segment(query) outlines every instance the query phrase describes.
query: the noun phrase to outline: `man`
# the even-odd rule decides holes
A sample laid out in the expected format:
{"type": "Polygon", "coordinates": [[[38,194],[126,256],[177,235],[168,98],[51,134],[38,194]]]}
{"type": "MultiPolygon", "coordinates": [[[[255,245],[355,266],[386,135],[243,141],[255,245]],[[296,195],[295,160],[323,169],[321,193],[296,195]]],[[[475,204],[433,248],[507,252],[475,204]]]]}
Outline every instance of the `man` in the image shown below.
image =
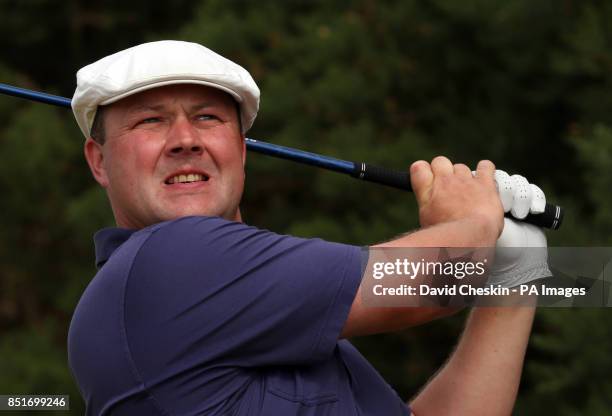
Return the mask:
{"type": "MultiPolygon", "coordinates": [[[[185,42],[163,41],[140,45],[99,60],[79,71],[72,109],[86,138],[85,155],[95,179],[106,190],[118,228],[105,229],[95,234],[97,273],[80,300],[71,324],[68,342],[70,365],[91,415],[409,415],[412,410],[417,415],[510,414],[520,378],[523,357],[533,318],[533,308],[474,309],[457,348],[445,366],[409,404],[405,404],[360,354],[343,338],[406,328],[452,312],[442,308],[368,308],[358,292],[368,250],[346,245],[279,235],[242,224],[239,204],[243,189],[246,154],[244,136],[256,117],[260,92],[246,70],[199,45],[185,42]]],[[[504,209],[525,216],[538,198],[519,198],[529,184],[512,185],[499,201],[493,163],[481,160],[474,174],[466,167],[439,156],[430,163],[418,161],[409,168],[423,228],[378,247],[493,247],[501,234],[505,245],[546,244],[542,232],[504,219],[504,209]]],[[[500,280],[516,275],[515,283],[546,274],[545,262],[519,262],[500,280]]]]}

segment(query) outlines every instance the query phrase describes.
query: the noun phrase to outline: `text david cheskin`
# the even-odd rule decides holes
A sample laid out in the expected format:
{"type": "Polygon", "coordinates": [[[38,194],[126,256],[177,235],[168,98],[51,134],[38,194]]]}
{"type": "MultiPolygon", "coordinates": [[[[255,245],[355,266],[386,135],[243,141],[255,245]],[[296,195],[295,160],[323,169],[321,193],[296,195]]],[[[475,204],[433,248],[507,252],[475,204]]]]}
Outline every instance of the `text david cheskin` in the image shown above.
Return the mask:
{"type": "Polygon", "coordinates": [[[478,262],[458,262],[425,261],[425,259],[416,262],[405,259],[397,259],[393,262],[377,262],[373,263],[373,278],[379,280],[388,276],[402,276],[410,279],[414,279],[418,276],[452,276],[457,279],[461,279],[472,276],[483,276],[485,272],[486,259],[478,262]]]}

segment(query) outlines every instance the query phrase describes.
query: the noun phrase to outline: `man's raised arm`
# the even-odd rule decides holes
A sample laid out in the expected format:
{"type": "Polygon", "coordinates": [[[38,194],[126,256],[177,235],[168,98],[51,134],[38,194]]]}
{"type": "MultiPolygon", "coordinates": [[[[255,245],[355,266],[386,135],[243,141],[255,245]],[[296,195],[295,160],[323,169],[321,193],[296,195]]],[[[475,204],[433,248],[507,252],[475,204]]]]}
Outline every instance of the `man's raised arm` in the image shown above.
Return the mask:
{"type": "MultiPolygon", "coordinates": [[[[446,157],[437,157],[430,164],[423,161],[414,162],[410,169],[411,182],[419,207],[421,230],[373,247],[494,247],[504,225],[503,210],[494,180],[495,166],[489,161],[481,161],[474,176],[467,166],[460,164],[453,165],[446,157]]],[[[409,327],[456,312],[457,308],[427,307],[411,307],[407,308],[389,307],[366,307],[362,300],[363,282],[353,303],[341,336],[347,337],[393,331],[409,327]]]]}
{"type": "MultiPolygon", "coordinates": [[[[520,307],[501,307],[473,308],[456,349],[442,368],[410,403],[411,408],[416,416],[439,415],[508,415],[512,412],[522,372],[523,362],[535,311],[535,299],[530,299],[520,307]]],[[[480,162],[475,176],[463,165],[452,165],[449,159],[438,157],[430,165],[425,162],[416,162],[411,168],[412,185],[419,205],[420,221],[423,229],[376,247],[494,247],[498,249],[508,247],[546,247],[546,238],[542,231],[533,226],[503,218],[503,211],[493,178],[495,174],[493,163],[486,161],[480,162]]],[[[361,287],[355,299],[341,336],[361,335],[402,329],[457,311],[451,308],[393,307],[366,307],[362,302],[361,287]]],[[[514,258],[505,251],[503,260],[496,261],[491,274],[491,283],[500,284],[510,287],[549,275],[545,252],[524,249],[510,253],[523,253],[514,258]]],[[[543,192],[535,203],[540,204],[544,199],[543,192]]],[[[512,207],[505,206],[507,212],[512,207]]]]}

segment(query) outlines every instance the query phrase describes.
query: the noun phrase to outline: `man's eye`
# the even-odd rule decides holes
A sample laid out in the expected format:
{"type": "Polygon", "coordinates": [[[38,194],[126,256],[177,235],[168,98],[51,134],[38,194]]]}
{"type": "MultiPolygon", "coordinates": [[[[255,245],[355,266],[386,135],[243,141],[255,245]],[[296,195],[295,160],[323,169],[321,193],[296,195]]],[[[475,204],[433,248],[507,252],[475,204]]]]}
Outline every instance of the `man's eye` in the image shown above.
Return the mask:
{"type": "Polygon", "coordinates": [[[208,114],[202,114],[195,117],[199,120],[204,120],[202,121],[208,120],[212,120],[216,118],[215,116],[208,114]]]}
{"type": "Polygon", "coordinates": [[[148,124],[155,123],[160,121],[162,120],[158,117],[151,117],[143,119],[138,123],[142,124],[148,124]]]}

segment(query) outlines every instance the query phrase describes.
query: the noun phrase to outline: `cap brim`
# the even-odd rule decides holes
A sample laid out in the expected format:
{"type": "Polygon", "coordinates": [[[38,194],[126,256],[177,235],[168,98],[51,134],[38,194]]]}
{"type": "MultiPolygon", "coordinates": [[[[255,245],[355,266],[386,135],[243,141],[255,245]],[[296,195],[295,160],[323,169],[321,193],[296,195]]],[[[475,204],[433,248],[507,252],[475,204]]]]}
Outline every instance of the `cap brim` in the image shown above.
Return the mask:
{"type": "Polygon", "coordinates": [[[231,95],[237,102],[242,103],[242,98],[238,93],[227,87],[218,83],[203,80],[191,79],[174,79],[172,80],[164,80],[143,85],[112,97],[99,103],[99,105],[106,105],[111,104],[129,96],[133,95],[137,93],[156,88],[169,85],[184,84],[191,84],[202,85],[214,88],[219,89],[231,95]]]}

